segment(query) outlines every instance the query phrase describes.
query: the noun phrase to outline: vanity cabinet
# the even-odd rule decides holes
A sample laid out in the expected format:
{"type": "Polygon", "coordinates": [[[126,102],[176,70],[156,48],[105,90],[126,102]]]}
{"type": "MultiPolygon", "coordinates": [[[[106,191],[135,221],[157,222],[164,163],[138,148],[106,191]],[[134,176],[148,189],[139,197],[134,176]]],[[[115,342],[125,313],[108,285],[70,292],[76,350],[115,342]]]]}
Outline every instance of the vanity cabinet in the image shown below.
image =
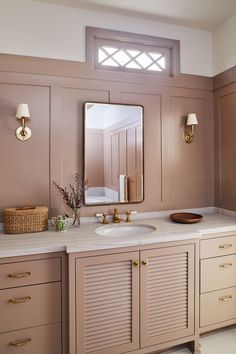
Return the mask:
{"type": "Polygon", "coordinates": [[[75,337],[77,354],[92,353],[103,354],[114,353],[123,353],[138,348],[139,344],[139,308],[139,252],[130,252],[119,254],[75,259],[75,266],[76,282],[75,286],[76,298],[76,306],[75,310],[76,320],[76,332],[75,337]]]}
{"type": "Polygon", "coordinates": [[[219,237],[216,237],[200,241],[200,331],[205,332],[236,323],[236,235],[232,235],[219,237]]]}
{"type": "Polygon", "coordinates": [[[83,257],[79,254],[69,255],[70,277],[70,354],[86,354],[90,353],[99,354],[143,353],[147,353],[194,340],[195,327],[194,320],[194,291],[195,287],[194,280],[194,244],[169,247],[163,247],[152,249],[141,249],[134,251],[103,255],[95,255],[83,257]]]}
{"type": "Polygon", "coordinates": [[[186,337],[194,334],[194,250],[192,245],[188,246],[180,246],[154,250],[150,250],[141,252],[141,296],[140,300],[141,312],[141,347],[144,347],[174,340],[182,337],[186,337]]]}
{"type": "Polygon", "coordinates": [[[48,256],[44,255],[36,256],[19,257],[0,260],[0,353],[9,354],[17,353],[24,354],[33,353],[42,354],[63,353],[62,348],[62,282],[63,276],[62,272],[63,260],[63,256],[57,254],[48,256]]]}

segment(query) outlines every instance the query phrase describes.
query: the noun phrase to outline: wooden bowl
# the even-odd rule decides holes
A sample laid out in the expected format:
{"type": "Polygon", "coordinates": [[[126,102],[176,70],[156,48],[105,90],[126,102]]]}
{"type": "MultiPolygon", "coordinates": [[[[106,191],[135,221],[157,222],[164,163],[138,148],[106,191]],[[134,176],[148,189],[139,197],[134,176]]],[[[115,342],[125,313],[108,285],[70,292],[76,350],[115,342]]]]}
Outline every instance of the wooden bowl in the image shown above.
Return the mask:
{"type": "Polygon", "coordinates": [[[170,217],[171,220],[177,223],[190,224],[200,222],[202,220],[203,216],[199,214],[189,213],[173,213],[175,214],[171,214],[170,217]]]}

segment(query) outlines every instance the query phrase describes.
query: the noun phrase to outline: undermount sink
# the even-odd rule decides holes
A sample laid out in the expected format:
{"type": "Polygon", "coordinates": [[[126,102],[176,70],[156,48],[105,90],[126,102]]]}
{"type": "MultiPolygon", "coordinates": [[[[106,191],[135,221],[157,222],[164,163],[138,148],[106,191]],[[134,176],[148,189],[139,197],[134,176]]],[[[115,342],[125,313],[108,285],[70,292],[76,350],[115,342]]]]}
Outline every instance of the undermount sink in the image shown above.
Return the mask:
{"type": "Polygon", "coordinates": [[[128,224],[120,224],[122,225],[117,225],[98,227],[95,231],[96,233],[103,236],[125,236],[123,237],[130,236],[138,236],[148,234],[156,230],[154,226],[142,224],[134,224],[136,225],[128,224]]]}

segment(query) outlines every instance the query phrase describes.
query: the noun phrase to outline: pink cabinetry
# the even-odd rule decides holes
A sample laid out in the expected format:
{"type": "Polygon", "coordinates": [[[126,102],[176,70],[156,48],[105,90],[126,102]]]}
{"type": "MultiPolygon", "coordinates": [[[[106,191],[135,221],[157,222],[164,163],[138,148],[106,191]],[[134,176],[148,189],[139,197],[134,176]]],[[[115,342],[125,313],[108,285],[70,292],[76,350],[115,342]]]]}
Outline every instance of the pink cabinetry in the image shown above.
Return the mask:
{"type": "Polygon", "coordinates": [[[95,354],[148,353],[167,348],[173,345],[190,342],[194,343],[195,353],[198,353],[198,341],[195,331],[194,297],[195,291],[194,244],[164,247],[151,249],[143,248],[134,251],[103,255],[95,255],[83,257],[79,254],[70,255],[70,354],[95,354]]]}
{"type": "Polygon", "coordinates": [[[138,348],[139,344],[138,330],[139,328],[138,312],[139,288],[139,267],[132,265],[140,260],[138,252],[131,252],[117,255],[112,255],[82,258],[75,261],[76,281],[76,305],[75,309],[76,321],[76,354],[95,353],[99,354],[114,353],[112,354],[121,353],[138,348]]]}
{"type": "Polygon", "coordinates": [[[0,333],[0,353],[9,354],[17,353],[24,354],[32,353],[43,354],[62,354],[62,269],[63,257],[58,254],[48,258],[44,255],[3,259],[0,262],[0,333]]]}
{"type": "Polygon", "coordinates": [[[236,235],[215,234],[204,240],[200,240],[200,331],[205,332],[217,329],[228,325],[232,325],[236,323],[236,235]]]}
{"type": "Polygon", "coordinates": [[[141,294],[141,346],[143,347],[173,340],[183,337],[186,337],[194,334],[194,250],[192,246],[178,246],[173,248],[171,247],[158,250],[150,250],[141,252],[142,261],[146,265],[141,267],[141,277],[142,281],[141,294]]]}

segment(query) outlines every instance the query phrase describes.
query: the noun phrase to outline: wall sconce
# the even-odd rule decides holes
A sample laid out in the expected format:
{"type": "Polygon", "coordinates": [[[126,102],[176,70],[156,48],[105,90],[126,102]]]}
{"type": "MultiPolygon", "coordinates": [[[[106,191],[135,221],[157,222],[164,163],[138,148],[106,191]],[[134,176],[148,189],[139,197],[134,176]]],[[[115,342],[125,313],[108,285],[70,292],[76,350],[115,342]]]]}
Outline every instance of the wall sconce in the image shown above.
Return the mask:
{"type": "Polygon", "coordinates": [[[189,114],[188,115],[186,125],[184,133],[184,139],[186,143],[191,143],[193,141],[194,133],[194,126],[199,124],[198,123],[197,117],[195,113],[191,113],[189,114]]]}
{"type": "Polygon", "coordinates": [[[18,104],[16,115],[17,118],[21,120],[21,126],[16,129],[16,136],[18,140],[24,141],[28,140],[31,136],[32,135],[31,130],[27,127],[25,125],[25,120],[26,118],[30,118],[30,116],[28,104],[22,103],[20,104],[18,104]]]}

